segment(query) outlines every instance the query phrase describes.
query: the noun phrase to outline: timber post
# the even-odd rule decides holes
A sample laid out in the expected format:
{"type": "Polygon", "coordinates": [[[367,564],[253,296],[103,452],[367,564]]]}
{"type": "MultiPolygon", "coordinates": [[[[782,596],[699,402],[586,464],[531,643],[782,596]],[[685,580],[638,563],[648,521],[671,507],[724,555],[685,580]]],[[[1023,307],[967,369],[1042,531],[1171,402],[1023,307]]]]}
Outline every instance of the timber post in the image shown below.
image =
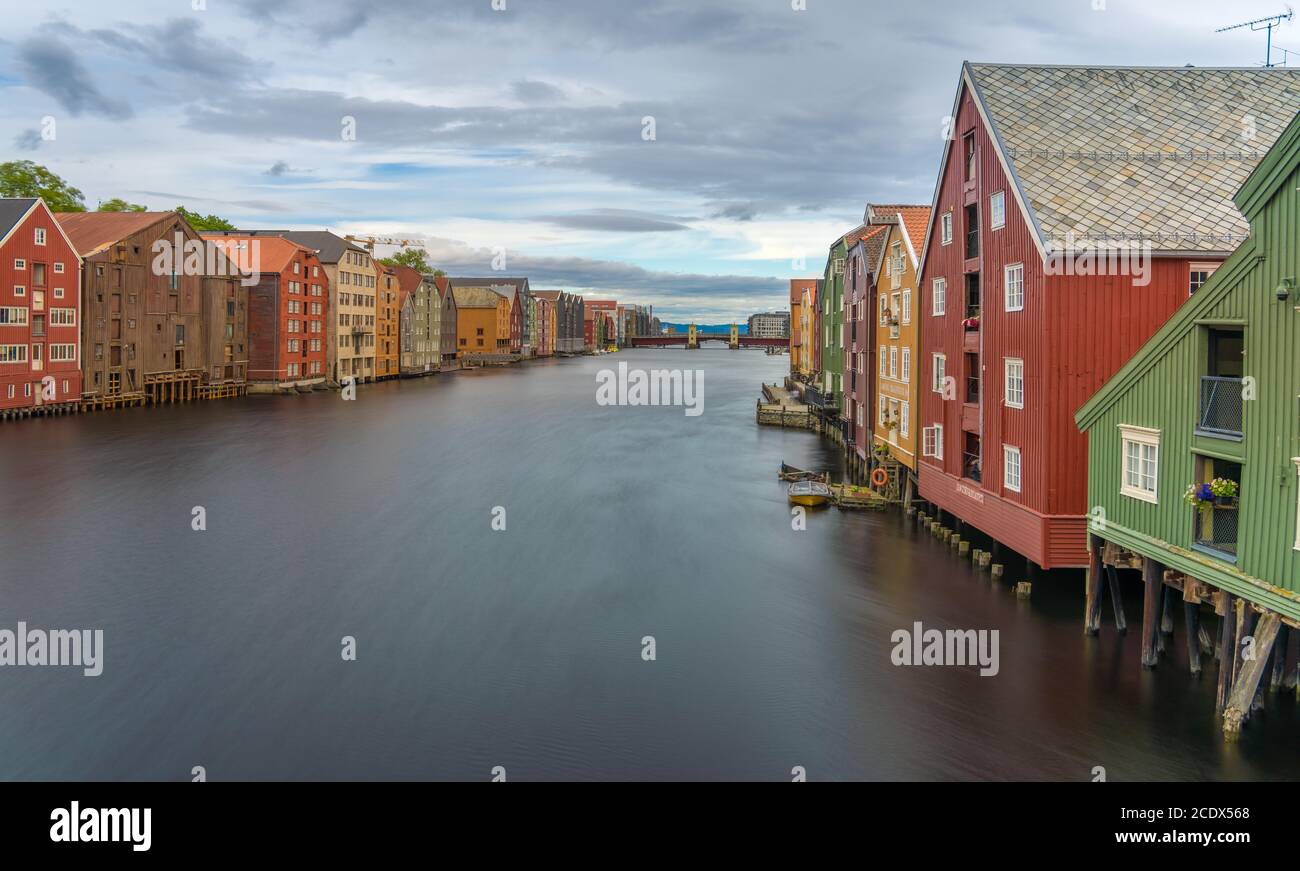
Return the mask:
{"type": "Polygon", "coordinates": [[[1223,715],[1223,731],[1226,740],[1233,741],[1238,738],[1243,720],[1248,716],[1262,677],[1269,662],[1280,624],[1280,617],[1276,612],[1268,611],[1260,617],[1254,634],[1255,648],[1253,657],[1245,661],[1236,679],[1223,715]]]}
{"type": "Polygon", "coordinates": [[[1158,662],[1157,643],[1160,595],[1163,584],[1162,577],[1162,568],[1159,563],[1149,558],[1144,558],[1142,570],[1145,588],[1144,593],[1143,622],[1141,645],[1141,664],[1143,668],[1154,668],[1158,662]]]}
{"type": "Polygon", "coordinates": [[[1201,652],[1199,634],[1199,601],[1194,601],[1194,591],[1195,584],[1191,578],[1186,578],[1184,582],[1183,597],[1184,601],[1183,605],[1186,634],[1186,644],[1190,671],[1191,675],[1199,675],[1201,671],[1201,652]]]}
{"type": "Polygon", "coordinates": [[[1101,604],[1100,599],[1101,587],[1100,576],[1102,571],[1101,552],[1102,545],[1099,536],[1089,534],[1089,564],[1085,578],[1085,617],[1084,628],[1086,636],[1099,634],[1101,604]]]}
{"type": "Polygon", "coordinates": [[[1108,578],[1114,618],[1117,631],[1121,634],[1127,634],[1127,622],[1122,599],[1117,569],[1113,566],[1106,566],[1106,571],[1108,578]]]}
{"type": "Polygon", "coordinates": [[[1221,612],[1219,637],[1221,650],[1219,665],[1216,699],[1216,714],[1222,714],[1227,705],[1232,683],[1235,660],[1234,650],[1235,636],[1235,614],[1233,598],[1228,592],[1220,591],[1216,596],[1216,610],[1221,612]]]}

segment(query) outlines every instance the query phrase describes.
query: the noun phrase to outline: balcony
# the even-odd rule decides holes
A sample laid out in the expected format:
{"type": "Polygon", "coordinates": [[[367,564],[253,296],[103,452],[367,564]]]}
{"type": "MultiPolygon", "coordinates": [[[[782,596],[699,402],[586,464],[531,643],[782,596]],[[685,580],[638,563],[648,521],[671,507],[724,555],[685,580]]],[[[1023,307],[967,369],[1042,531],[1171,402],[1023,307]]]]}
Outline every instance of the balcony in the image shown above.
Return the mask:
{"type": "Polygon", "coordinates": [[[979,453],[963,452],[962,478],[963,477],[977,483],[981,483],[981,457],[979,453]]]}
{"type": "Polygon", "coordinates": [[[839,399],[831,392],[824,391],[818,387],[810,385],[803,390],[803,397],[806,404],[815,411],[826,412],[839,411],[839,399]]]}
{"type": "Polygon", "coordinates": [[[1201,377],[1198,423],[1196,429],[1196,434],[1239,441],[1243,438],[1243,380],[1239,378],[1207,375],[1201,377]]]}
{"type": "Polygon", "coordinates": [[[1216,504],[1206,510],[1194,510],[1194,540],[1197,549],[1208,551],[1213,555],[1235,562],[1237,552],[1238,518],[1237,504],[1232,504],[1216,504]]]}

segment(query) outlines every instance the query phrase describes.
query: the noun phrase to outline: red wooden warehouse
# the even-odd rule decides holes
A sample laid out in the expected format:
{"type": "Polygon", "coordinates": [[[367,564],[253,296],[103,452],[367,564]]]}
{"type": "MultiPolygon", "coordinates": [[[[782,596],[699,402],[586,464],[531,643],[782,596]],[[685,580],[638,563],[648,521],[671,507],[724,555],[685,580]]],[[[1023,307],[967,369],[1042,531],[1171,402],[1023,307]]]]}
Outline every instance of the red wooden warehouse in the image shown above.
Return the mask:
{"type": "Polygon", "coordinates": [[[1073,424],[1072,414],[1132,356],[1249,232],[1231,197],[1300,106],[1300,70],[1257,69],[1056,67],[965,64],[959,84],[921,263],[920,415],[922,437],[919,488],[923,498],[1046,568],[1086,565],[1086,441],[1073,424]]]}
{"type": "Polygon", "coordinates": [[[23,412],[36,408],[69,407],[81,401],[80,343],[80,258],[55,217],[40,198],[0,198],[0,412],[23,412]]]}

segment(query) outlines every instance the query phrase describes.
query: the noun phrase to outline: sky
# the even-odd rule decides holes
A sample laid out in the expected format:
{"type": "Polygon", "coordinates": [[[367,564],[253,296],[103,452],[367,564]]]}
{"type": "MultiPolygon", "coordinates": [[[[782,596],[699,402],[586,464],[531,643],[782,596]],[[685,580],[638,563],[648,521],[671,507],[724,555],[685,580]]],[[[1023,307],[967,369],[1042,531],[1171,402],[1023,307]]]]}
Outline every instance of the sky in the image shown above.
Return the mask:
{"type": "MultiPolygon", "coordinates": [[[[76,3],[0,1],[0,160],[29,159],[46,165],[84,192],[88,207],[116,196],[160,210],[177,206],[221,215],[243,228],[323,229],[424,240],[431,263],[453,275],[491,274],[493,262],[541,287],[652,305],[662,321],[724,323],[787,307],[788,278],[820,276],[830,243],[860,223],[866,202],[930,203],[962,62],[1257,66],[1265,59],[1265,34],[1247,29],[1215,34],[1215,28],[1286,11],[1274,0],[1002,0],[995,2],[828,0],[126,0],[76,3]]],[[[1274,45],[1300,51],[1300,22],[1274,30],[1274,45]]]]}

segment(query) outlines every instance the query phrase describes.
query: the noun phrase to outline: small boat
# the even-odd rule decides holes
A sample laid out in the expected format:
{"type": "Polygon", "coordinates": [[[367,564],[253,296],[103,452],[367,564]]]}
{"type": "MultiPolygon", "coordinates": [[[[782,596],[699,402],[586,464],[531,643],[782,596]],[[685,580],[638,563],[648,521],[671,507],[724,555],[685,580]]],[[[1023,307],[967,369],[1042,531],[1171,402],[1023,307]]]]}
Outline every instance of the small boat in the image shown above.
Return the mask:
{"type": "Polygon", "coordinates": [[[791,503],[799,505],[812,507],[825,505],[831,499],[831,493],[827,485],[823,482],[811,480],[803,480],[791,482],[788,492],[788,498],[791,503]]]}
{"type": "Polygon", "coordinates": [[[826,482],[826,475],[823,473],[819,473],[803,470],[787,464],[783,462],[779,473],[779,479],[785,481],[813,481],[826,482]]]}

